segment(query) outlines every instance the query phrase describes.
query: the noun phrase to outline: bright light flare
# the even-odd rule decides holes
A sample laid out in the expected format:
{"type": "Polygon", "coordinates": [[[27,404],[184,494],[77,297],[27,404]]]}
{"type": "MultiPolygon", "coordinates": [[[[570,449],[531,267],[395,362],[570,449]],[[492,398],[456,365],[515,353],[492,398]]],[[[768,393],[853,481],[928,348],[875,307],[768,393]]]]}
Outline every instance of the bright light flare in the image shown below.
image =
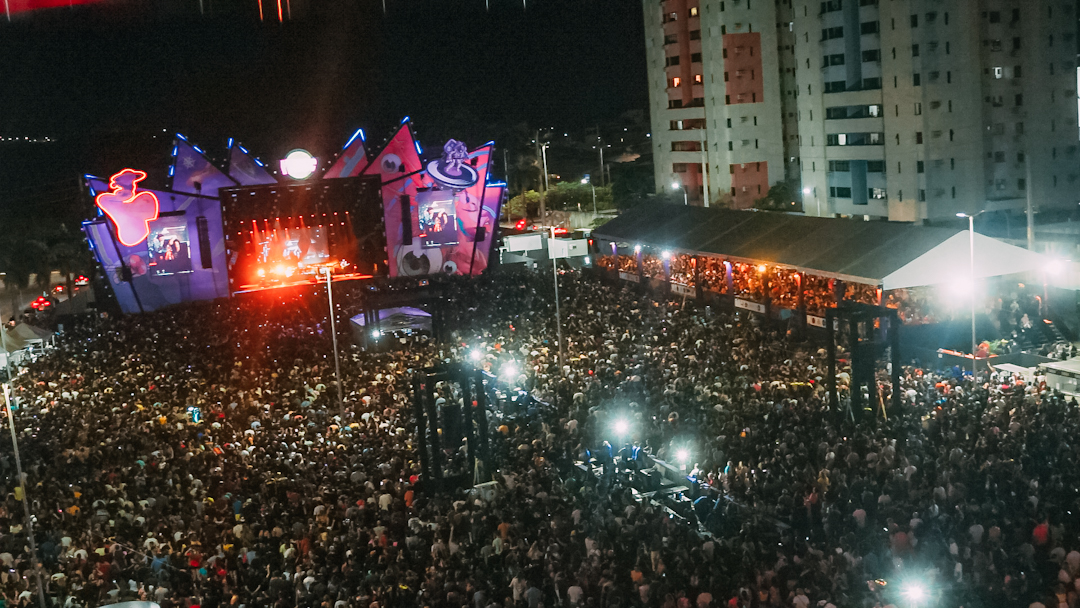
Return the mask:
{"type": "Polygon", "coordinates": [[[1051,258],[1047,263],[1045,271],[1049,274],[1054,275],[1062,273],[1065,269],[1067,260],[1056,258],[1051,258]]]}
{"type": "Polygon", "coordinates": [[[518,374],[518,369],[516,365],[512,363],[508,363],[501,368],[501,374],[505,380],[511,380],[515,378],[518,374]]]}
{"type": "Polygon", "coordinates": [[[469,358],[473,363],[479,362],[483,356],[482,352],[478,349],[474,349],[470,351],[469,358]]]}
{"type": "Polygon", "coordinates": [[[902,587],[901,594],[909,601],[913,603],[920,603],[926,599],[927,599],[928,595],[926,588],[921,584],[913,582],[907,582],[902,587]]]}
{"type": "Polygon", "coordinates": [[[613,425],[613,430],[617,436],[622,436],[626,435],[629,431],[630,426],[628,420],[620,418],[615,421],[613,425]]]}
{"type": "Polygon", "coordinates": [[[371,336],[375,339],[377,339],[381,337],[382,333],[380,330],[376,329],[371,332],[371,336]]]}
{"type": "Polygon", "coordinates": [[[681,464],[687,464],[690,459],[690,452],[687,448],[683,448],[677,450],[675,454],[677,462],[681,464]]]}
{"type": "Polygon", "coordinates": [[[670,260],[672,256],[671,252],[669,251],[663,251],[662,254],[662,258],[665,260],[670,260]]]}
{"type": "Polygon", "coordinates": [[[299,149],[288,152],[286,156],[280,163],[281,173],[298,180],[302,180],[308,178],[315,172],[318,160],[305,150],[299,149]]]}
{"type": "Polygon", "coordinates": [[[640,253],[642,248],[641,245],[636,245],[635,244],[634,249],[635,254],[636,254],[640,253]]]}

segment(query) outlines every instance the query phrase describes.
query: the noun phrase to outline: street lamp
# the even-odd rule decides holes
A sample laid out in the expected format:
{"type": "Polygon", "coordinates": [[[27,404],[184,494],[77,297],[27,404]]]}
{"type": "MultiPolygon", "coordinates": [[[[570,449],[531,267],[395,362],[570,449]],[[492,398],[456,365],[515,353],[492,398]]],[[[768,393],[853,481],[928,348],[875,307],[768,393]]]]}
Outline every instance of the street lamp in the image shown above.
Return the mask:
{"type": "MultiPolygon", "coordinates": [[[[337,386],[338,400],[338,409],[343,415],[343,393],[336,332],[336,324],[332,290],[331,271],[330,267],[321,267],[320,271],[325,275],[329,305],[329,310],[335,366],[335,377],[337,386]]],[[[377,340],[381,333],[377,328],[372,333],[373,338],[377,340]]]]}
{"type": "Polygon", "coordinates": [[[684,205],[688,205],[688,197],[687,192],[685,186],[680,185],[678,182],[673,182],[671,187],[674,190],[682,189],[684,196],[684,205]]]}
{"type": "Polygon", "coordinates": [[[597,214],[596,199],[595,186],[592,184],[590,175],[586,174],[586,175],[581,181],[582,184],[588,184],[591,186],[592,196],[593,209],[594,219],[597,214]]]}
{"type": "Polygon", "coordinates": [[[971,336],[972,358],[972,373],[974,378],[976,371],[977,360],[976,355],[977,351],[975,314],[976,310],[975,273],[974,232],[974,218],[979,215],[985,212],[985,210],[974,214],[957,213],[956,216],[962,218],[967,218],[969,221],[969,258],[971,302],[971,336]]]}

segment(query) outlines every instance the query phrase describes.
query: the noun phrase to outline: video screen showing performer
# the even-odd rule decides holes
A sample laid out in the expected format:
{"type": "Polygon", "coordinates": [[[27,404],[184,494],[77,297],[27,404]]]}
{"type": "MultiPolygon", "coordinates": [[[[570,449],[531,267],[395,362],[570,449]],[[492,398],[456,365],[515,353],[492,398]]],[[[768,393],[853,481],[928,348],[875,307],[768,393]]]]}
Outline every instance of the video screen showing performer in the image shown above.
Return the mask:
{"type": "Polygon", "coordinates": [[[442,190],[434,190],[416,194],[421,243],[424,248],[431,248],[458,244],[457,219],[453,192],[442,190]]]}
{"type": "Polygon", "coordinates": [[[150,230],[147,240],[149,263],[149,271],[152,276],[165,276],[192,272],[190,245],[186,218],[183,214],[174,216],[165,215],[150,223],[150,230]]]}

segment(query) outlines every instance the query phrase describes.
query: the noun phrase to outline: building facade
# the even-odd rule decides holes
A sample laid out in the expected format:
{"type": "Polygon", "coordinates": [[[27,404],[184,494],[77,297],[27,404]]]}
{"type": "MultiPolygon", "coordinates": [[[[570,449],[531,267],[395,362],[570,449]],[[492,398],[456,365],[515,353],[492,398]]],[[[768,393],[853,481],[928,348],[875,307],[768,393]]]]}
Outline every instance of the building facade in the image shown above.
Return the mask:
{"type": "MultiPolygon", "coordinates": [[[[906,221],[952,217],[957,213],[1025,208],[1029,193],[1036,209],[1071,208],[1079,202],[1080,157],[1078,153],[1076,53],[1076,3],[1047,0],[708,0],[644,0],[645,10],[657,187],[668,186],[691,160],[674,152],[687,146],[675,113],[706,120],[710,179],[726,161],[730,172],[712,179],[713,196],[733,188],[736,207],[751,205],[757,191],[790,177],[798,179],[805,214],[859,216],[906,221]],[[763,67],[760,88],[716,95],[715,73],[730,77],[763,67]],[[760,33],[761,61],[750,67],[741,64],[748,58],[730,53],[750,28],[760,33]],[[744,194],[743,164],[768,162],[768,172],[744,194]],[[693,78],[702,73],[702,94],[688,93],[673,77],[693,78]],[[683,65],[683,46],[697,30],[701,52],[689,47],[690,67],[683,65]],[[678,20],[696,7],[697,24],[678,20]],[[715,30],[722,41],[719,55],[711,41],[715,30]],[[689,99],[692,108],[679,107],[679,101],[689,99]],[[764,127],[748,136],[755,123],[764,127]]],[[[688,183],[696,187],[694,165],[689,168],[688,183]]]]}

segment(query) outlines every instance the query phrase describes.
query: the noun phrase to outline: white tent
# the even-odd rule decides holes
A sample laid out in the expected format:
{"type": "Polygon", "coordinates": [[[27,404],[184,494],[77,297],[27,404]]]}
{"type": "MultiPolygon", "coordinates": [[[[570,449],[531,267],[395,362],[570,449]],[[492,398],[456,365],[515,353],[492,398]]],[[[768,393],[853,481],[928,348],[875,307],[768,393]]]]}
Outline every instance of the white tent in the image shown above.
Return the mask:
{"type": "MultiPolygon", "coordinates": [[[[940,284],[968,280],[971,275],[970,235],[968,230],[963,230],[937,245],[882,279],[882,288],[886,290],[940,284]]],[[[1053,263],[1047,256],[1014,246],[976,232],[974,238],[975,277],[979,279],[1031,271],[1047,270],[1053,263]]]]}

